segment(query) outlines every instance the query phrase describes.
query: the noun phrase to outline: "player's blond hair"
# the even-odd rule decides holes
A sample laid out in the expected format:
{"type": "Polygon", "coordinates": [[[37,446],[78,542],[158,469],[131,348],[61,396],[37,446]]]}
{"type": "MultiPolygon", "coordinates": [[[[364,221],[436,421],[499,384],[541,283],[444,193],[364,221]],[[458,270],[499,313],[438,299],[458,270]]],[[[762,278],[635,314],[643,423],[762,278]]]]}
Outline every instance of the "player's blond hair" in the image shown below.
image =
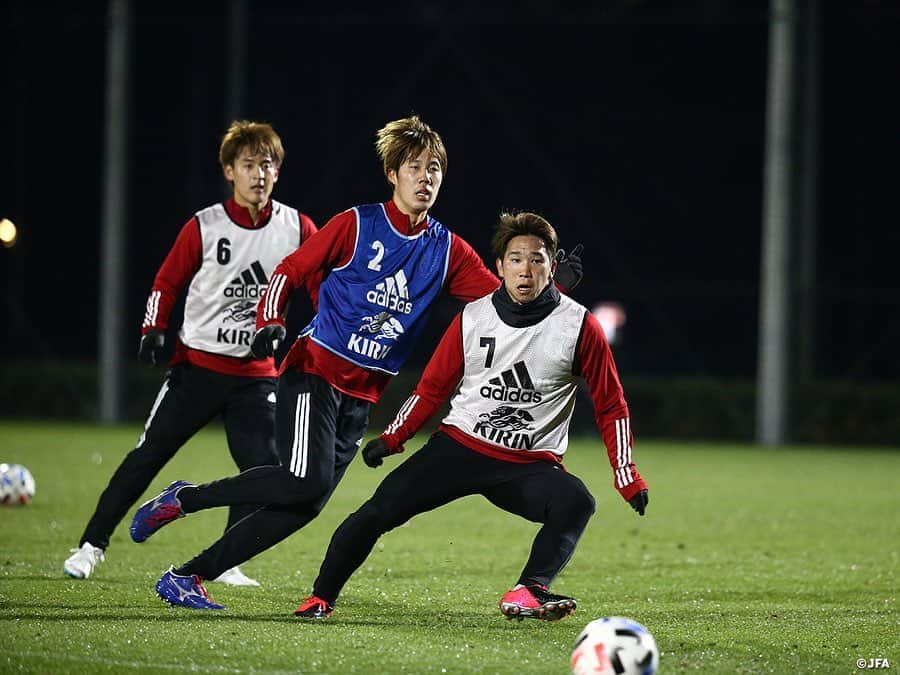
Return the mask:
{"type": "Polygon", "coordinates": [[[269,123],[240,120],[232,122],[221,141],[219,157],[222,166],[233,165],[241,149],[246,147],[251,153],[256,154],[270,155],[276,167],[280,167],[285,157],[285,151],[280,138],[269,123]]]}
{"type": "Polygon", "coordinates": [[[548,255],[551,260],[555,258],[558,246],[558,236],[554,228],[546,219],[539,215],[531,212],[501,212],[500,216],[491,241],[491,249],[497,259],[503,259],[509,242],[517,236],[529,235],[534,236],[542,240],[546,246],[548,255]]]}
{"type": "Polygon", "coordinates": [[[382,162],[385,177],[391,170],[398,171],[401,165],[409,159],[417,157],[423,150],[427,150],[439,160],[442,172],[446,174],[447,168],[447,153],[440,135],[432,129],[416,115],[389,122],[377,132],[377,139],[375,145],[377,153],[382,162]]]}

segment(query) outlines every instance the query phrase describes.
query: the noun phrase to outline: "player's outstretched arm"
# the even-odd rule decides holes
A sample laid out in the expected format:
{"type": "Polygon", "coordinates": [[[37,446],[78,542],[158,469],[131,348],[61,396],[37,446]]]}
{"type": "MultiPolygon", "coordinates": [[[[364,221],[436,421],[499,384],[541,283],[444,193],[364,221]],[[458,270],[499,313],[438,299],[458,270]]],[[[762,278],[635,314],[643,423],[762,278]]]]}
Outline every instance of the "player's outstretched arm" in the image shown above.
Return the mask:
{"type": "Polygon", "coordinates": [[[144,318],[142,324],[142,334],[138,351],[138,357],[141,362],[150,365],[156,365],[164,360],[165,333],[171,312],[181,291],[191,280],[202,264],[202,245],[197,217],[193,217],[182,227],[173,245],[156,274],[152,288],[146,302],[144,318]]]}
{"type": "Polygon", "coordinates": [[[590,312],[585,312],[584,324],[577,352],[576,372],[584,378],[588,385],[595,412],[595,422],[606,447],[608,459],[614,475],[614,487],[638,514],[643,515],[649,501],[647,494],[648,486],[638,471],[632,458],[633,442],[630,415],[611,350],[597,319],[590,312]]]}
{"type": "Polygon", "coordinates": [[[451,322],[425,368],[419,382],[411,395],[402,406],[394,419],[380,437],[369,442],[363,451],[364,460],[369,467],[379,466],[383,457],[404,451],[403,443],[414,435],[440,408],[442,404],[450,395],[462,376],[464,365],[462,343],[461,314],[458,314],[451,322]]]}

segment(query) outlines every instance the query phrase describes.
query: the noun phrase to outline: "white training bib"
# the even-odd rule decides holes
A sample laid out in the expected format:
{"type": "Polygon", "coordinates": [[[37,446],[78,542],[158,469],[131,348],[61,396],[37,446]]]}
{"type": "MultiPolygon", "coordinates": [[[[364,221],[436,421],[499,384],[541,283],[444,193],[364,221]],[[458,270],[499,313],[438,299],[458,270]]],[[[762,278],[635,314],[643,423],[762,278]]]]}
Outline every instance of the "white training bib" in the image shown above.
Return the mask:
{"type": "Polygon", "coordinates": [[[478,439],[508,450],[543,451],[562,456],[567,447],[569,424],[576,400],[577,379],[572,372],[575,354],[586,309],[565,296],[551,313],[536,325],[522,328],[511,327],[502,321],[492,303],[491,295],[466,305],[462,314],[462,332],[465,363],[462,381],[451,402],[451,410],[443,421],[478,439]]]}
{"type": "Polygon", "coordinates": [[[190,348],[233,357],[247,357],[250,353],[250,341],[254,332],[257,304],[275,267],[300,245],[300,222],[298,211],[273,200],[270,221],[261,228],[247,228],[232,221],[222,204],[216,204],[197,213],[202,244],[202,261],[188,288],[185,304],[184,319],[179,335],[182,342],[190,348]]]}

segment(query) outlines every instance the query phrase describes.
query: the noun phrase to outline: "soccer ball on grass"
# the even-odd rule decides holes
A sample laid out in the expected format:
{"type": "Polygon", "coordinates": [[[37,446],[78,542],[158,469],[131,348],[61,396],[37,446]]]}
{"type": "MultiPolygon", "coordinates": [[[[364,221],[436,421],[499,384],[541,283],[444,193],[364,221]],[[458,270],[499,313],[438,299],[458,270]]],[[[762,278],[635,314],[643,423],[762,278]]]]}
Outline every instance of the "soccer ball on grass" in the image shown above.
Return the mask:
{"type": "Polygon", "coordinates": [[[30,471],[24,465],[3,463],[0,466],[0,504],[7,505],[21,505],[28,504],[33,498],[35,491],[35,481],[30,471]]]}
{"type": "Polygon", "coordinates": [[[576,675],[654,675],[659,664],[659,652],[654,638],[644,626],[630,619],[622,617],[607,617],[590,621],[576,639],[571,658],[572,673],[576,675]]]}

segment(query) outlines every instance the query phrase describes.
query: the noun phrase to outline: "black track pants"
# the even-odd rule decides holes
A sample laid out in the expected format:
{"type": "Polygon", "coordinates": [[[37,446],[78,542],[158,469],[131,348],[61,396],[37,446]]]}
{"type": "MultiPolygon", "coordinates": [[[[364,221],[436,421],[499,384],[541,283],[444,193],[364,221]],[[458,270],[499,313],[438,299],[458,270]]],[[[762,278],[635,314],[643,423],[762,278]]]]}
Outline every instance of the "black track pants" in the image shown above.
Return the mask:
{"type": "Polygon", "coordinates": [[[179,497],[186,512],[228,505],[244,505],[254,509],[251,513],[228,529],[218,541],[176,571],[180,574],[196,574],[204,578],[214,578],[229,568],[245,561],[276,544],[307,524],[321,512],[356,453],[367,427],[370,403],[338,392],[320,377],[288,370],[278,380],[276,424],[276,448],[281,461],[279,466],[257,467],[235,476],[179,491],[179,497]]]}
{"type": "Polygon", "coordinates": [[[436,433],[426,444],[390,473],[377,488],[375,494],[340,525],[333,535],[313,590],[318,597],[334,602],[348,579],[367,557],[382,534],[405,523],[415,515],[432,510],[467,495],[480,494],[503,510],[543,524],[536,536],[528,559],[519,579],[519,583],[538,583],[548,586],[569,560],[594,510],[594,499],[580,479],[557,466],[542,462],[516,464],[492,458],[469,449],[442,433],[436,433]]]}
{"type": "MultiPolygon", "coordinates": [[[[114,530],[165,465],[192,436],[218,415],[222,417],[231,456],[240,470],[276,462],[274,435],[275,401],[275,378],[254,378],[225,375],[184,363],[171,368],[158,394],[145,425],[145,429],[135,448],[125,456],[102,493],[80,541],[105,549],[114,530]]],[[[226,529],[248,514],[252,509],[241,507],[230,510],[226,529]]]]}

